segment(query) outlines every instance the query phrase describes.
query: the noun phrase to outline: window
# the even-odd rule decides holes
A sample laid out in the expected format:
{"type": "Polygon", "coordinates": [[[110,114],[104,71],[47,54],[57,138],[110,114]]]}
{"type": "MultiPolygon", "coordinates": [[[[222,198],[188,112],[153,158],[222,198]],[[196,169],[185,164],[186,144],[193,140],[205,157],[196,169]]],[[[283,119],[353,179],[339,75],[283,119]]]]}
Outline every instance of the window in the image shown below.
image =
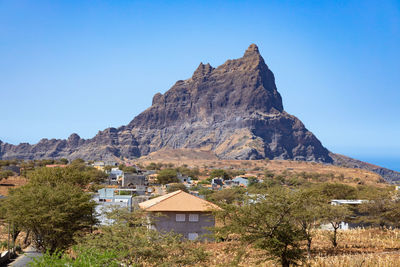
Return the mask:
{"type": "Polygon", "coordinates": [[[176,221],[179,222],[184,222],[185,220],[185,214],[176,214],[176,221]]]}
{"type": "Polygon", "coordinates": [[[197,214],[189,214],[189,222],[198,222],[199,220],[199,215],[197,214]]]}
{"type": "Polygon", "coordinates": [[[193,241],[194,239],[195,241],[198,237],[198,233],[189,233],[188,235],[188,239],[193,241]]]}

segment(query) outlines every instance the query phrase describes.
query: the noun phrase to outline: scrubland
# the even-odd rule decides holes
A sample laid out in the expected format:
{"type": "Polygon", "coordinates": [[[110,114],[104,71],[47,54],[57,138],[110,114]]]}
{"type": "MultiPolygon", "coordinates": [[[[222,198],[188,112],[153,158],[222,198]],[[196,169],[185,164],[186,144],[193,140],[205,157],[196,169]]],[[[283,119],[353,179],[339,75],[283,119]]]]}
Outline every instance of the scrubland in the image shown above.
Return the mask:
{"type": "MultiPolygon", "coordinates": [[[[339,246],[334,250],[329,240],[329,231],[318,230],[315,235],[312,247],[312,258],[303,263],[303,266],[328,267],[356,267],[366,266],[391,267],[400,266],[400,229],[387,229],[383,230],[374,228],[368,229],[353,229],[339,232],[339,246]]],[[[237,242],[230,242],[210,243],[200,244],[211,254],[209,266],[273,266],[282,266],[274,261],[260,261],[263,252],[255,249],[250,246],[243,247],[237,242]]]]}

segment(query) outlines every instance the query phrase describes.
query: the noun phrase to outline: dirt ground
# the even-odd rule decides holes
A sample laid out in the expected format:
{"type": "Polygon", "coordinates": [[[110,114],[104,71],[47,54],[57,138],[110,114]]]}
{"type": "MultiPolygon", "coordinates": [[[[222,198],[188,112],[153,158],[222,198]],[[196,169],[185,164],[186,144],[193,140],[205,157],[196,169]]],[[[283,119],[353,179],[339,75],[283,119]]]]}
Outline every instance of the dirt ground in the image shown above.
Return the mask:
{"type": "Polygon", "coordinates": [[[0,182],[0,195],[7,196],[8,194],[8,190],[11,188],[15,188],[26,184],[27,182],[27,180],[25,178],[17,176],[13,176],[6,179],[2,179],[0,182]]]}

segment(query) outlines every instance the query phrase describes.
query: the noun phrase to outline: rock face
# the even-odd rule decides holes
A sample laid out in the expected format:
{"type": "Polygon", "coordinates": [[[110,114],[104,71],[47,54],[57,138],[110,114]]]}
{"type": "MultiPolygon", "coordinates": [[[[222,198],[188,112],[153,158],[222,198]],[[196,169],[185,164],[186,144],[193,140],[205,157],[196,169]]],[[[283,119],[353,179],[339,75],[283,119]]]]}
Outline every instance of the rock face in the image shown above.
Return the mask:
{"type": "Polygon", "coordinates": [[[228,159],[259,159],[267,157],[271,159],[290,159],[326,162],[332,162],[329,153],[312,133],[308,131],[297,118],[288,114],[283,110],[282,99],[276,88],[274,76],[265,63],[258,50],[257,46],[253,44],[246,51],[242,58],[234,60],[229,60],[222,65],[215,69],[208,64],[200,64],[191,78],[184,81],[179,81],[168,91],[164,95],[156,94],[151,107],[139,115],[122,130],[133,133],[138,143],[141,156],[165,147],[172,148],[200,148],[214,151],[219,158],[228,159]]]}
{"type": "Polygon", "coordinates": [[[8,144],[0,144],[0,157],[4,159],[9,158],[17,158],[30,159],[67,157],[65,158],[106,159],[114,156],[131,158],[138,157],[163,148],[197,148],[214,151],[219,158],[228,159],[289,159],[325,162],[332,162],[329,151],[323,147],[317,138],[295,117],[284,111],[281,97],[276,88],[274,76],[262,58],[256,45],[252,44],[245,52],[243,57],[235,60],[229,60],[217,68],[213,68],[210,64],[200,64],[190,79],[179,81],[163,95],[158,92],[153,98],[152,106],[133,119],[128,125],[118,128],[110,128],[100,132],[93,139],[83,140],[76,134],[72,134],[67,140],[43,139],[36,145],[22,144],[15,146],[8,144]]]}
{"type": "Polygon", "coordinates": [[[242,58],[227,61],[215,69],[209,64],[200,64],[191,78],[179,81],[164,94],[157,93],[153,98],[152,106],[133,119],[128,125],[117,128],[109,128],[98,133],[94,138],[86,140],[80,138],[77,134],[72,134],[67,140],[43,139],[36,145],[22,144],[16,146],[0,142],[0,159],[16,158],[29,159],[52,158],[79,158],[95,160],[103,160],[117,157],[136,158],[161,149],[191,148],[212,151],[221,159],[287,159],[334,163],[330,153],[312,133],[308,131],[300,120],[284,111],[281,97],[276,87],[274,75],[265,63],[256,45],[252,44],[245,52],[242,58]]]}

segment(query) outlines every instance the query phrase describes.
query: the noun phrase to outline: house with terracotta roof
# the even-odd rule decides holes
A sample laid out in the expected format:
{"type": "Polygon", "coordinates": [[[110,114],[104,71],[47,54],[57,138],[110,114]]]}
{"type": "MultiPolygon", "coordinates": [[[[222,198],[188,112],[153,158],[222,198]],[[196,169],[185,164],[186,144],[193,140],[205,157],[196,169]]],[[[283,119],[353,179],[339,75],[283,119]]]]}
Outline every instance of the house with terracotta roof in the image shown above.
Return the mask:
{"type": "Polygon", "coordinates": [[[161,232],[170,232],[172,231],[190,240],[203,239],[207,239],[205,235],[211,233],[207,228],[215,226],[215,219],[212,213],[213,210],[219,210],[220,208],[216,205],[203,199],[180,190],[174,192],[140,203],[139,202],[139,207],[143,210],[149,213],[153,220],[152,225],[153,228],[161,232]]]}

